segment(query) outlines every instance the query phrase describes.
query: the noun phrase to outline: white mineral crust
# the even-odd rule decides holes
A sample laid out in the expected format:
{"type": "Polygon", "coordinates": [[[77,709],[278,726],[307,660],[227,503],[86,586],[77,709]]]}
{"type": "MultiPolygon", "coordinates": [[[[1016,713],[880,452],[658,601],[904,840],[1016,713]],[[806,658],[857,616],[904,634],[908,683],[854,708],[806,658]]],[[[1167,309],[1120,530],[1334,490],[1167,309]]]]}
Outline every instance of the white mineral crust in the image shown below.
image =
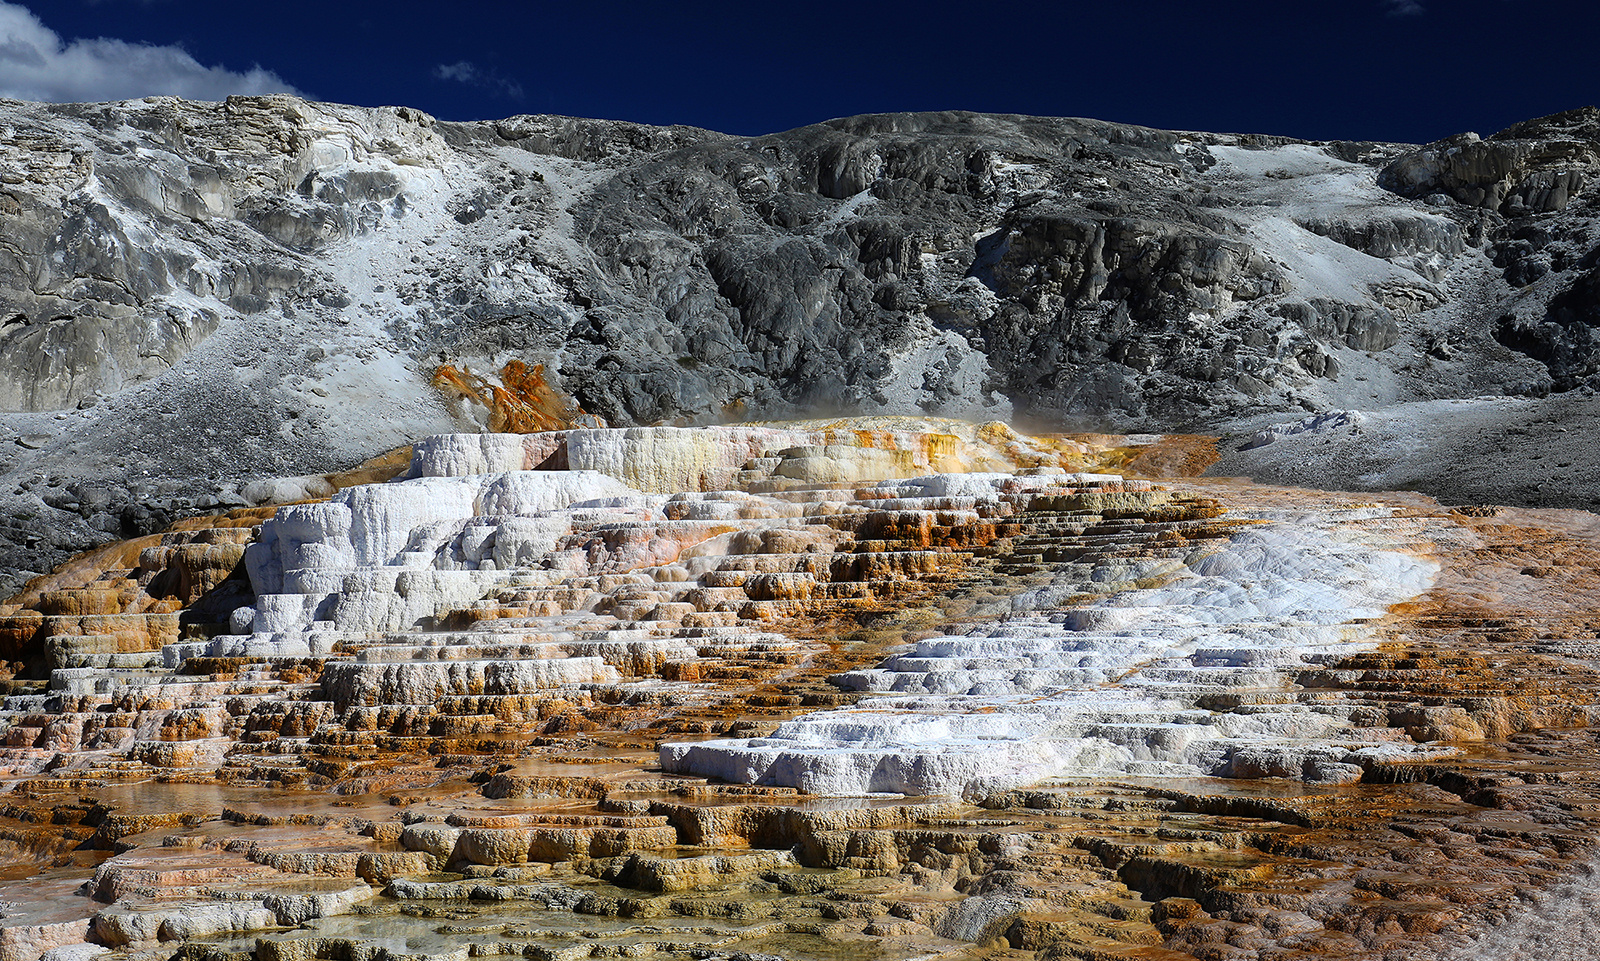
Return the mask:
{"type": "MultiPolygon", "coordinates": [[[[1435,563],[1364,541],[1372,536],[1309,511],[1248,528],[1216,552],[1166,566],[1166,584],[1124,592],[1082,609],[1052,611],[1054,600],[1074,592],[1070,583],[1034,590],[1014,598],[1012,617],[966,634],[925,639],[875,668],[836,676],[842,686],[871,693],[850,708],[817,712],[785,722],[769,737],[663,745],[660,756],[665,770],[717,776],[730,781],[786,785],[817,794],[981,795],[1062,775],[1299,777],[1338,781],[1358,777],[1362,760],[1427,749],[1385,729],[1354,729],[1344,718],[1283,698],[1255,713],[1217,713],[1197,706],[1208,693],[1291,690],[1294,671],[1332,662],[1378,643],[1365,622],[1431,586],[1435,563]]],[[[927,486],[928,493],[958,495],[979,479],[969,476],[927,486]]],[[[1110,571],[1105,579],[1124,579],[1128,571],[1110,571]]]]}
{"type": "MultiPolygon", "coordinates": [[[[405,482],[355,487],[339,492],[327,503],[286,506],[264,527],[260,541],[246,550],[246,566],[258,595],[251,633],[285,635],[310,631],[321,621],[341,631],[367,633],[410,629],[425,619],[475,601],[504,577],[501,572],[547,558],[583,507],[591,505],[624,520],[630,508],[650,503],[650,499],[611,476],[587,471],[516,471],[443,477],[433,471],[405,482]]],[[[420,460],[439,469],[482,467],[490,459],[465,457],[453,446],[441,460],[420,460]]]]}
{"type": "MultiPolygon", "coordinates": [[[[1295,697],[1294,675],[1377,644],[1370,624],[1390,605],[1427,590],[1436,566],[1395,548],[1407,546],[1404,526],[1384,522],[1384,510],[1284,510],[1262,513],[1221,547],[1180,558],[1108,559],[1087,574],[1091,583],[1156,585],[1118,592],[1088,607],[1067,605],[1084,587],[1081,569],[1015,596],[1008,616],[959,634],[922,640],[874,668],[838,675],[836,683],[866,695],[851,708],[813,713],[783,723],[769,737],[663,745],[664,769],[833,794],[978,795],[1055,776],[1083,775],[1293,777],[1327,781],[1353,780],[1372,759],[1426,750],[1395,729],[1359,728],[1338,708],[1295,697]],[[1257,702],[1218,712],[1201,707],[1211,695],[1264,694],[1257,702]]],[[[283,507],[245,557],[258,597],[254,613],[237,617],[236,635],[175,647],[167,656],[326,653],[343,639],[362,639],[357,660],[329,664],[323,681],[339,704],[425,704],[452,694],[518,692],[616,680],[691,651],[667,636],[580,644],[577,635],[548,643],[530,635],[496,645],[470,641],[450,649],[439,620],[507,586],[555,586],[566,578],[623,575],[712,592],[727,587],[760,596],[805,597],[816,578],[792,567],[795,552],[832,551],[837,530],[798,522],[801,501],[713,488],[759,461],[772,473],[903,474],[936,456],[928,434],[881,433],[887,448],[849,447],[850,431],[806,430],[760,428],[577,430],[548,435],[443,435],[417,444],[409,481],[343,490],[326,503],[283,507]],[[555,459],[568,470],[527,470],[555,459]]],[[[938,473],[879,482],[871,509],[909,525],[943,511],[951,522],[1009,493],[1115,482],[1129,489],[1148,484],[1057,471],[938,473]]],[[[855,511],[853,490],[809,490],[803,497],[855,511]]],[[[674,596],[650,587],[637,602],[634,617],[674,596]]]]}

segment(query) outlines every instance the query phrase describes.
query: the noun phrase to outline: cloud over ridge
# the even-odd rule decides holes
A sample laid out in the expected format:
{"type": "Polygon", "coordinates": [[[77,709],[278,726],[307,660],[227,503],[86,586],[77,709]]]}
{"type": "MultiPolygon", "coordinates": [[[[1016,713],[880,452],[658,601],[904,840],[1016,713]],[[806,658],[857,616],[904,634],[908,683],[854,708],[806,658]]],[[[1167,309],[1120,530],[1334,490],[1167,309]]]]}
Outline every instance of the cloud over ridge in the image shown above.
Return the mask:
{"type": "Polygon", "coordinates": [[[180,47],[135,43],[109,38],[65,40],[22,5],[0,1],[0,97],[49,102],[81,102],[130,99],[160,94],[200,100],[219,100],[234,94],[301,93],[274,73],[255,65],[247,72],[235,72],[220,66],[205,66],[180,47]]]}
{"type": "Polygon", "coordinates": [[[520,83],[502,75],[497,71],[491,69],[487,70],[470,61],[463,60],[452,64],[439,64],[434,67],[432,73],[435,79],[462,83],[488,90],[493,93],[515,100],[523,99],[524,91],[520,83]]]}

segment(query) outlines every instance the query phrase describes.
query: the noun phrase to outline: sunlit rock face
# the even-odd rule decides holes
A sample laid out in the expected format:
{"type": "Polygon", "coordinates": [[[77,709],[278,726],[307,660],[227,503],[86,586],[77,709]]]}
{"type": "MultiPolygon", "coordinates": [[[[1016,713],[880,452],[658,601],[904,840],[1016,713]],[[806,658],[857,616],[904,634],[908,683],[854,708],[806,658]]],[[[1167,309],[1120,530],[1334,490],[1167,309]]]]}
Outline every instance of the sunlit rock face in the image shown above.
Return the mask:
{"type": "Polygon", "coordinates": [[[899,418],[794,422],[721,428],[581,428],[527,435],[449,434],[420,439],[394,481],[351,485],[320,501],[238,511],[84,557],[0,608],[0,633],[14,676],[0,701],[0,763],[11,786],[0,805],[0,847],[28,878],[5,881],[4,958],[245,958],[419,957],[632,955],[970,961],[974,957],[1459,957],[1466,939],[1501,945],[1490,923],[1587,869],[1600,828],[1600,673],[1586,664],[1600,602],[1600,526],[1578,514],[1443,509],[1415,494],[1360,501],[1321,492],[1132,475],[1139,466],[1205,465],[1207,442],[1190,436],[1024,435],[1002,425],[899,418]]]}
{"type": "MultiPolygon", "coordinates": [[[[1429,490],[1445,489],[1434,409],[1409,406],[1448,398],[1582,396],[1597,387],[1595,193],[1600,183],[1600,124],[1591,108],[1428,144],[1322,143],[1259,135],[1169,131],[1084,119],[931,112],[846,117],[760,137],[547,115],[453,124],[404,107],[365,108],[265,95],[204,104],[160,97],[111,104],[0,104],[0,161],[8,175],[0,205],[9,244],[0,262],[0,592],[10,593],[75,553],[112,540],[157,533],[181,517],[330,493],[316,478],[434,433],[529,432],[571,427],[705,424],[848,413],[1030,420],[1082,429],[1255,431],[1312,413],[1408,409],[1430,422],[1415,433],[1429,490]]],[[[1600,493],[1587,469],[1517,488],[1516,502],[1584,506],[1600,493]]],[[[1381,490],[1339,459],[1309,475],[1381,490]]],[[[1536,403],[1513,420],[1542,425],[1551,409],[1536,403]]]]}

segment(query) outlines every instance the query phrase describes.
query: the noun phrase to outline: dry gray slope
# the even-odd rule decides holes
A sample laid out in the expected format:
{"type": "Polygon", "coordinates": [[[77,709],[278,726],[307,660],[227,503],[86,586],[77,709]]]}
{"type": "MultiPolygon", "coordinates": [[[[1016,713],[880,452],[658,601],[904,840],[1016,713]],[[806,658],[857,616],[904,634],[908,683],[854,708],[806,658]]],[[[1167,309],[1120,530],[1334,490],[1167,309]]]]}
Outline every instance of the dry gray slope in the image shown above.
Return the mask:
{"type": "MultiPolygon", "coordinates": [[[[148,530],[179,514],[235,503],[243,480],[337,469],[421,435],[468,425],[473,411],[449,408],[426,384],[439,362],[491,373],[511,359],[540,363],[589,410],[614,423],[705,423],[827,410],[927,413],[1084,427],[1245,430],[1327,410],[1396,411],[1394,433],[1436,462],[1438,399],[1562,393],[1557,408],[1524,401],[1506,417],[1588,416],[1600,353],[1600,241],[1594,221],[1600,114],[1588,109],[1424,147],[1162,131],[1094,121],[948,113],[854,117],[758,138],[551,116],[453,125],[404,108],[365,109],[273,97],[198,103],[165,99],[89,105],[0,104],[0,591],[93,542],[148,530]]],[[[1302,467],[1326,432],[1292,436],[1228,459],[1226,469],[1283,472],[1337,486],[1383,471],[1302,467]]],[[[1591,470],[1516,498],[1582,504],[1594,493],[1591,470]]]]}

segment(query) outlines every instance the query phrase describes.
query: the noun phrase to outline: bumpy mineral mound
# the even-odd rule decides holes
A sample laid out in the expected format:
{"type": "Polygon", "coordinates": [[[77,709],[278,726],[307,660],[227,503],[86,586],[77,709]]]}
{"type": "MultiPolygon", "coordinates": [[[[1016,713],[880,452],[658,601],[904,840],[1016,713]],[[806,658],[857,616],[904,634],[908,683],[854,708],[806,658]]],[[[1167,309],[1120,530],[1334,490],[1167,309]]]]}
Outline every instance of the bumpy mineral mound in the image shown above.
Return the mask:
{"type": "Polygon", "coordinates": [[[1208,464],[1208,442],[1189,436],[1024,435],[995,423],[880,418],[686,429],[669,427],[432,435],[417,442],[401,475],[285,506],[239,509],[80,557],[0,610],[7,661],[0,844],[8,852],[0,949],[6,959],[286,959],[519,957],[1107,959],[1527,957],[1528,931],[1566,933],[1589,903],[1600,795],[1600,672],[1593,667],[1600,606],[1600,522],[1579,512],[1443,508],[1418,494],[1362,497],[1159,475],[1208,464]]]}
{"type": "MultiPolygon", "coordinates": [[[[678,425],[841,412],[1027,419],[1054,429],[1254,431],[1326,411],[1395,409],[1426,451],[1442,419],[1428,402],[1490,394],[1534,398],[1515,424],[1549,420],[1540,395],[1590,398],[1597,371],[1594,190],[1599,138],[1593,109],[1528,122],[1484,139],[1469,134],[1423,147],[1162,131],[1093,121],[952,113],[869,115],[758,137],[549,116],[455,125],[403,108],[363,109],[266,96],[212,104],[163,99],[92,105],[0,104],[0,212],[6,231],[0,278],[0,593],[99,542],[157,532],[178,517],[290,498],[294,487],[250,487],[260,477],[320,477],[430,434],[486,425],[508,431],[589,425],[678,425]]],[[[1599,493],[1582,468],[1517,494],[1519,502],[1582,506],[1599,493]]],[[[1291,440],[1273,457],[1245,457],[1236,469],[1286,475],[1301,461],[1291,440]]],[[[1336,458],[1322,484],[1383,487],[1336,458]]],[[[1449,448],[1476,462],[1506,445],[1456,436],[1449,448]]],[[[1389,480],[1438,490],[1448,471],[1389,480]]]]}

